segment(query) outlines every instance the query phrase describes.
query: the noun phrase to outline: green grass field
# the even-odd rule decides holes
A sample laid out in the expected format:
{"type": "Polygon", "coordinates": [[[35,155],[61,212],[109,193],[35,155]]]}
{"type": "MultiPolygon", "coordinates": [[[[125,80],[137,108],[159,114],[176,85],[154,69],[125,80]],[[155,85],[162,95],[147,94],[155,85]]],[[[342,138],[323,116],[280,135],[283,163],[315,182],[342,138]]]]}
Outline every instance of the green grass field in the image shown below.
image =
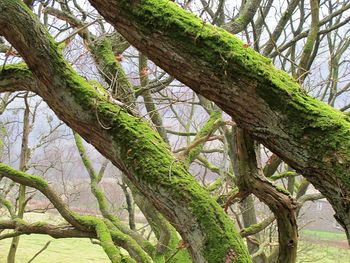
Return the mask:
{"type": "Polygon", "coordinates": [[[315,262],[320,263],[350,263],[350,248],[341,248],[324,244],[323,245],[315,244],[309,242],[301,241],[299,244],[299,249],[297,263],[315,262]]]}
{"type": "Polygon", "coordinates": [[[321,263],[350,263],[350,250],[347,246],[346,236],[345,233],[338,233],[322,231],[308,230],[303,230],[300,232],[301,240],[299,243],[298,258],[298,263],[314,262],[321,263]]]}
{"type": "MultiPolygon", "coordinates": [[[[102,263],[106,263],[110,262],[104,253],[100,246],[92,244],[89,239],[61,239],[57,240],[43,235],[32,235],[28,236],[22,236],[17,256],[17,263],[27,263],[29,259],[45,245],[47,241],[51,240],[52,241],[48,248],[34,260],[34,263],[84,263],[89,262],[102,263]]],[[[314,262],[325,263],[350,263],[350,249],[335,247],[326,245],[314,244],[309,242],[301,241],[299,244],[299,248],[298,263],[314,262]]],[[[10,240],[0,240],[0,263],[6,263],[7,252],[10,244],[10,240]]]]}
{"type": "MultiPolygon", "coordinates": [[[[47,249],[36,258],[32,263],[83,263],[87,262],[104,263],[110,262],[100,246],[92,244],[89,239],[56,239],[43,235],[32,235],[28,236],[22,236],[17,254],[17,263],[26,263],[50,240],[52,241],[47,249]]],[[[0,241],[0,263],[6,263],[6,258],[10,243],[10,239],[0,241]]]]}
{"type": "MultiPolygon", "coordinates": [[[[106,263],[110,262],[102,249],[99,245],[92,244],[89,239],[56,239],[43,235],[22,235],[20,241],[20,243],[17,255],[17,263],[27,263],[47,242],[51,240],[49,247],[34,260],[33,263],[86,263],[90,262],[99,263],[106,263]]],[[[342,233],[335,233],[307,230],[300,231],[301,241],[299,242],[298,263],[316,262],[323,263],[350,263],[350,249],[346,247],[346,236],[342,233]]],[[[34,221],[47,220],[58,224],[61,220],[56,216],[51,214],[45,216],[36,214],[29,214],[26,219],[33,222],[34,221]]],[[[11,240],[0,240],[0,263],[6,263],[7,255],[11,240]]]]}
{"type": "Polygon", "coordinates": [[[316,238],[322,240],[337,240],[339,241],[346,240],[346,236],[345,233],[339,233],[322,231],[310,230],[305,229],[305,230],[300,231],[300,236],[303,237],[316,238]]]}

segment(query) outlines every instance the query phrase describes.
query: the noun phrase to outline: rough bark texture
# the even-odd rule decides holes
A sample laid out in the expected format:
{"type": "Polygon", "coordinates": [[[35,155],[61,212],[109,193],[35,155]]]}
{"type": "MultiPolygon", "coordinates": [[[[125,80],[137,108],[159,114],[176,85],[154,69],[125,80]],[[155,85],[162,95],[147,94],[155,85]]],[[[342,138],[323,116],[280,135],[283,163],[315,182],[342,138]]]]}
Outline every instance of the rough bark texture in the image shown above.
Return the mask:
{"type": "MultiPolygon", "coordinates": [[[[63,120],[86,140],[92,144],[126,174],[133,183],[175,227],[189,246],[189,250],[194,262],[251,262],[245,246],[235,229],[233,224],[220,207],[172,154],[168,146],[152,128],[143,120],[128,113],[128,109],[97,91],[83,78],[77,75],[75,71],[66,63],[53,40],[27,7],[20,0],[1,0],[0,5],[0,33],[12,44],[25,60],[29,68],[38,79],[38,87],[36,91],[58,115],[63,120]]],[[[98,224],[95,229],[104,232],[103,225],[98,224]]],[[[106,248],[109,241],[105,239],[106,248]]]]}
{"type": "Polygon", "coordinates": [[[174,227],[170,225],[168,221],[159,213],[151,203],[147,201],[141,193],[132,185],[130,181],[126,178],[125,180],[133,194],[135,202],[146,218],[148,222],[158,241],[156,251],[157,249],[156,257],[158,261],[156,262],[177,263],[175,262],[187,263],[192,262],[187,252],[185,247],[179,249],[180,239],[174,227]]]}
{"type": "Polygon", "coordinates": [[[92,4],[125,38],[162,68],[198,93],[213,101],[234,118],[239,125],[249,131],[252,135],[304,176],[329,200],[336,212],[335,217],[345,230],[350,240],[350,180],[349,176],[350,150],[350,120],[345,115],[321,102],[303,93],[295,80],[286,73],[275,68],[270,61],[249,48],[245,48],[242,42],[236,37],[217,27],[207,24],[170,1],[164,0],[139,0],[129,1],[89,0],[92,4]]]}
{"type": "Polygon", "coordinates": [[[287,191],[274,185],[264,177],[260,164],[257,160],[260,160],[256,156],[256,148],[252,139],[243,129],[237,128],[235,136],[236,156],[235,165],[237,168],[237,182],[240,192],[245,193],[252,193],[268,206],[274,214],[277,221],[279,242],[278,252],[278,256],[274,262],[285,263],[293,263],[296,261],[298,237],[298,232],[296,220],[296,204],[294,200],[287,191]]]}

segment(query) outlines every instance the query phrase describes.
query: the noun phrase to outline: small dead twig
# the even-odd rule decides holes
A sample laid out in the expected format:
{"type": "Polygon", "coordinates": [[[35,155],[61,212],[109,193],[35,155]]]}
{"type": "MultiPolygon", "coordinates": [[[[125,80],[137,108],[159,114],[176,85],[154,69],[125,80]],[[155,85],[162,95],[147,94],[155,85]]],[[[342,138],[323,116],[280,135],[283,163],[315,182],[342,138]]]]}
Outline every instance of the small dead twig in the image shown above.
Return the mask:
{"type": "Polygon", "coordinates": [[[33,262],[35,258],[41,254],[41,253],[47,249],[51,242],[52,241],[48,241],[43,247],[43,248],[38,251],[28,262],[29,263],[33,262]]]}

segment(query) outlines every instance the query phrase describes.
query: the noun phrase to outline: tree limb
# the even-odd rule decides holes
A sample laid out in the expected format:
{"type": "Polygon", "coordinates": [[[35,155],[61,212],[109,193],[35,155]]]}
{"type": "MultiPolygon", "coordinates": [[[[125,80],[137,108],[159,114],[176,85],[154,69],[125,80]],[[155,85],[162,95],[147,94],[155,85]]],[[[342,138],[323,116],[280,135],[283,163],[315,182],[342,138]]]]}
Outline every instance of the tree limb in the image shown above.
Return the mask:
{"type": "Polygon", "coordinates": [[[131,43],[171,75],[175,77],[198,93],[212,100],[235,119],[238,125],[246,129],[257,139],[308,179],[330,202],[336,212],[336,219],[342,225],[350,241],[350,182],[349,178],[350,146],[350,119],[338,111],[303,93],[297,83],[286,73],[276,69],[270,61],[249,48],[245,48],[242,42],[222,29],[207,24],[193,15],[186,12],[173,3],[165,0],[123,1],[89,0],[93,6],[131,43]]]}

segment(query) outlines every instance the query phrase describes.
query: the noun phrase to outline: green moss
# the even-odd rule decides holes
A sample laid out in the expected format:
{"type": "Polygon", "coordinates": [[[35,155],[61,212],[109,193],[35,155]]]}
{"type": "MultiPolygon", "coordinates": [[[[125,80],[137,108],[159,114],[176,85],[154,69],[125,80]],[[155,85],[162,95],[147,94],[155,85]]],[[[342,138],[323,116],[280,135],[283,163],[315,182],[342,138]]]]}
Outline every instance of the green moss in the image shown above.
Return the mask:
{"type": "MultiPolygon", "coordinates": [[[[83,225],[90,228],[95,229],[102,246],[108,256],[112,260],[111,257],[116,259],[121,257],[119,249],[115,244],[122,246],[134,252],[133,256],[138,258],[140,262],[149,263],[153,262],[152,261],[151,257],[138,245],[136,241],[129,236],[120,231],[113,223],[105,219],[101,219],[96,217],[90,216],[81,216],[77,215],[76,219],[83,225]]],[[[127,258],[126,256],[124,260],[133,260],[127,258]]],[[[119,262],[121,261],[111,261],[114,262],[119,262]]]]}
{"type": "Polygon", "coordinates": [[[109,103],[105,98],[95,90],[89,86],[85,80],[77,75],[67,65],[67,69],[64,73],[70,88],[71,99],[75,100],[77,104],[85,110],[95,110],[99,117],[99,121],[113,128],[106,130],[113,138],[113,148],[117,150],[116,154],[124,163],[129,170],[132,171],[136,179],[143,182],[143,184],[156,185],[163,188],[167,188],[176,199],[176,197],[182,202],[186,202],[185,198],[187,194],[190,202],[189,205],[193,210],[194,215],[203,227],[204,232],[208,232],[206,235],[207,240],[205,246],[208,248],[206,252],[209,262],[218,262],[218,256],[223,257],[232,246],[240,257],[237,262],[251,262],[242,241],[233,226],[232,222],[225,216],[220,208],[210,196],[173,156],[168,146],[160,137],[158,133],[151,129],[148,123],[130,115],[117,105],[109,103]],[[169,181],[169,173],[172,177],[169,181]]]}
{"type": "MultiPolygon", "coordinates": [[[[301,91],[297,82],[285,72],[274,67],[269,59],[262,56],[250,48],[244,48],[241,40],[220,28],[207,24],[194,15],[179,8],[176,4],[166,0],[145,0],[133,5],[128,1],[120,1],[120,8],[129,14],[130,19],[136,20],[146,34],[155,31],[162,31],[162,37],[168,38],[179,49],[201,63],[205,63],[208,68],[220,78],[225,78],[223,72],[227,72],[227,78],[238,78],[238,76],[244,76],[256,81],[257,91],[259,95],[271,109],[284,119],[283,123],[293,140],[304,143],[310,147],[303,154],[315,160],[326,160],[335,163],[350,161],[350,148],[349,119],[341,113],[319,101],[306,95],[301,91]]],[[[345,183],[347,188],[350,188],[350,181],[346,167],[335,171],[340,180],[345,183]]]]}
{"type": "Polygon", "coordinates": [[[28,225],[28,223],[24,220],[21,218],[15,217],[17,218],[15,218],[12,220],[19,224],[24,225],[28,225]]]}
{"type": "MultiPolygon", "coordinates": [[[[163,191],[168,195],[166,199],[173,199],[178,206],[177,216],[181,216],[181,209],[187,213],[191,212],[195,221],[194,230],[186,230],[202,232],[204,240],[198,240],[203,246],[205,259],[210,263],[223,262],[228,252],[233,249],[237,256],[234,262],[251,262],[250,258],[242,240],[234,228],[233,224],[220,207],[188,172],[181,163],[177,161],[171,152],[168,145],[163,141],[157,132],[152,129],[146,121],[130,115],[127,111],[116,105],[109,102],[105,97],[97,91],[84,79],[77,75],[62,57],[52,37],[48,36],[44,52],[50,57],[51,67],[48,71],[41,71],[35,68],[33,72],[38,75],[45,72],[45,76],[41,80],[46,85],[46,89],[43,93],[47,96],[56,96],[65,103],[57,105],[57,103],[52,105],[58,114],[64,116],[66,110],[59,107],[63,105],[75,109],[72,113],[79,114],[79,123],[74,125],[94,123],[106,127],[91,127],[91,132],[98,131],[104,138],[104,143],[110,142],[111,146],[107,150],[110,157],[113,157],[114,163],[121,162],[123,167],[134,176],[135,180],[151,194],[157,195],[156,191],[163,191]]],[[[90,227],[97,227],[99,237],[103,240],[106,252],[111,256],[111,239],[104,225],[92,218],[80,218],[81,223],[86,224],[90,227]]],[[[195,41],[204,45],[211,45],[210,41],[202,37],[198,26],[192,33],[195,41]]],[[[213,60],[220,57],[220,51],[209,55],[213,60]]],[[[221,38],[213,34],[208,38],[217,39],[221,38]]],[[[167,202],[164,197],[158,202],[167,202]]],[[[45,32],[44,28],[39,28],[39,32],[45,32]]],[[[180,232],[182,226],[176,226],[180,232]]],[[[146,3],[150,3],[153,1],[142,1],[146,3]]],[[[164,19],[163,14],[159,19],[164,19]]],[[[183,22],[180,17],[179,23],[183,22]]],[[[161,3],[172,3],[167,1],[161,3]]],[[[225,63],[221,64],[226,67],[225,63]]]]}
{"type": "Polygon", "coordinates": [[[121,262],[121,256],[119,248],[114,244],[111,234],[111,232],[107,226],[104,220],[96,217],[90,216],[80,216],[76,215],[76,220],[77,220],[83,225],[90,228],[95,229],[97,236],[101,243],[101,245],[104,250],[109,258],[113,263],[117,263],[121,262]]]}
{"type": "Polygon", "coordinates": [[[21,77],[26,78],[24,77],[28,77],[32,78],[33,76],[31,72],[25,63],[19,63],[15,64],[7,64],[2,70],[0,75],[0,79],[4,79],[7,78],[12,75],[16,77],[16,78],[21,77]]]}
{"type": "MultiPolygon", "coordinates": [[[[195,217],[205,230],[207,239],[206,244],[207,249],[206,254],[209,262],[218,262],[218,254],[222,257],[233,247],[238,254],[242,255],[237,262],[250,262],[249,256],[245,252],[245,248],[232,223],[223,213],[218,206],[210,197],[208,193],[191,177],[180,163],[174,160],[167,146],[161,139],[158,134],[153,131],[144,122],[132,117],[121,110],[118,116],[118,122],[114,123],[113,127],[116,127],[115,141],[118,141],[119,155],[123,159],[125,164],[132,170],[137,180],[143,181],[144,184],[156,185],[167,188],[171,192],[173,197],[183,203],[187,202],[195,217]],[[218,248],[217,243],[222,244],[218,248]],[[221,222],[218,226],[218,221],[221,222]]],[[[114,116],[111,114],[109,120],[114,116]]],[[[109,115],[112,112],[108,111],[109,115]]]]}
{"type": "Polygon", "coordinates": [[[288,196],[291,196],[291,194],[288,190],[283,187],[276,185],[273,186],[280,192],[288,196]]]}
{"type": "Polygon", "coordinates": [[[119,249],[115,246],[112,239],[111,234],[104,222],[101,220],[96,220],[95,223],[96,223],[95,227],[98,239],[99,239],[104,250],[110,259],[112,263],[118,263],[121,261],[121,257],[119,249]]]}
{"type": "Polygon", "coordinates": [[[241,233],[241,235],[245,237],[259,232],[266,228],[268,225],[272,223],[275,219],[274,217],[269,217],[260,222],[256,224],[253,224],[246,228],[243,228],[240,233],[241,233]]]}
{"type": "Polygon", "coordinates": [[[127,235],[123,233],[110,222],[106,220],[104,221],[110,232],[113,236],[118,245],[127,244],[126,247],[128,247],[128,250],[133,251],[133,255],[138,262],[142,262],[149,263],[153,262],[151,255],[147,254],[137,243],[134,239],[132,239],[127,235]]]}
{"type": "Polygon", "coordinates": [[[109,96],[110,94],[103,85],[101,85],[98,81],[94,80],[90,80],[88,81],[91,86],[95,87],[95,89],[99,91],[106,96],[109,96]]]}
{"type": "Polygon", "coordinates": [[[78,135],[75,131],[74,134],[75,143],[84,165],[88,172],[91,180],[93,182],[97,180],[98,180],[98,176],[95,171],[87,155],[85,148],[83,144],[83,141],[79,134],[78,135]]]}
{"type": "MultiPolygon", "coordinates": [[[[313,98],[306,95],[301,91],[298,84],[293,78],[283,71],[279,70],[273,66],[270,60],[260,55],[250,48],[244,48],[241,40],[223,30],[204,23],[195,16],[180,10],[175,4],[165,1],[144,0],[139,8],[133,8],[135,17],[146,23],[144,30],[151,30],[155,27],[165,33],[169,32],[169,37],[182,40],[192,39],[194,41],[178,41],[179,45],[186,45],[182,49],[194,57],[203,58],[209,64],[216,65],[212,72],[217,72],[222,77],[222,71],[231,72],[231,76],[244,75],[256,80],[258,85],[257,92],[265,101],[271,109],[281,114],[285,119],[287,128],[297,141],[307,142],[310,146],[305,154],[316,159],[326,159],[333,163],[350,161],[350,142],[350,120],[338,111],[313,98]]],[[[350,182],[345,167],[336,172],[341,180],[346,183],[346,187],[350,188],[350,182]]]]}
{"type": "Polygon", "coordinates": [[[214,182],[207,186],[207,188],[206,188],[209,192],[217,190],[222,184],[224,180],[222,177],[218,177],[220,178],[217,178],[214,182]]]}
{"type": "Polygon", "coordinates": [[[284,88],[288,90],[298,89],[298,85],[295,82],[287,73],[278,70],[272,65],[271,60],[262,56],[250,48],[244,48],[244,43],[237,37],[218,27],[205,23],[196,16],[179,8],[177,5],[166,0],[159,1],[151,0],[145,0],[136,7],[129,3],[120,4],[124,10],[132,14],[132,18],[138,20],[140,25],[145,25],[142,29],[146,32],[156,29],[161,31],[170,38],[173,38],[179,45],[180,50],[184,44],[184,49],[191,54],[191,56],[198,57],[201,61],[205,60],[211,68],[222,76],[223,70],[228,70],[233,69],[238,73],[247,74],[254,78],[265,77],[269,78],[271,82],[288,82],[283,84],[284,88]],[[242,72],[237,72],[237,65],[240,66],[242,72]],[[276,79],[276,74],[279,75],[276,79]]]}
{"type": "MultiPolygon", "coordinates": [[[[237,255],[232,262],[250,262],[251,260],[248,254],[243,252],[246,248],[242,241],[238,237],[239,235],[230,220],[226,215],[222,213],[217,213],[217,218],[211,217],[206,217],[205,214],[207,213],[211,213],[215,214],[217,208],[212,203],[202,204],[200,206],[194,202],[190,206],[193,210],[195,215],[202,221],[203,227],[206,227],[208,231],[207,232],[208,239],[206,245],[209,250],[204,252],[208,262],[224,262],[226,256],[231,249],[237,255]],[[221,226],[213,227],[213,225],[219,224],[217,223],[221,221],[221,226]],[[216,246],[216,242],[220,242],[220,246],[216,246]]],[[[201,202],[198,199],[197,202],[201,202]]]]}
{"type": "MultiPolygon", "coordinates": [[[[99,122],[110,128],[104,130],[104,135],[110,139],[112,146],[109,154],[114,157],[115,163],[122,160],[122,165],[135,176],[135,181],[140,181],[140,185],[151,188],[145,190],[161,189],[179,204],[186,204],[197,221],[195,227],[199,227],[204,236],[204,252],[207,262],[223,262],[228,252],[233,250],[237,257],[232,261],[239,262],[251,262],[243,243],[230,220],[208,194],[173,156],[167,146],[156,133],[145,122],[127,114],[123,109],[106,101],[104,97],[96,92],[85,80],[76,75],[63,59],[52,41],[49,52],[55,64],[51,78],[43,78],[49,87],[50,82],[55,84],[60,83],[65,88],[56,92],[62,96],[67,105],[78,105],[82,110],[80,119],[89,121],[97,115],[99,122]],[[70,90],[70,97],[61,90],[70,90]],[[90,113],[84,115],[83,110],[90,113]]],[[[328,151],[324,142],[319,141],[325,130],[331,130],[331,137],[343,139],[325,138],[332,144],[330,154],[338,147],[343,151],[346,159],[349,155],[347,151],[349,142],[345,143],[346,149],[339,145],[342,140],[349,139],[349,125],[348,120],[339,115],[340,121],[336,121],[338,114],[322,105],[303,95],[295,81],[288,75],[272,66],[269,60],[259,55],[249,48],[244,49],[243,44],[239,39],[218,28],[206,24],[194,16],[185,12],[170,1],[164,0],[156,0],[132,1],[120,0],[116,4],[124,6],[124,11],[144,25],[143,31],[159,28],[169,39],[183,40],[177,48],[188,52],[195,60],[202,61],[205,57],[206,65],[220,78],[224,77],[222,72],[228,72],[227,76],[232,78],[244,75],[256,81],[258,91],[271,109],[278,108],[277,114],[286,115],[286,121],[290,122],[289,130],[296,131],[296,136],[302,139],[306,136],[318,134],[318,139],[314,141],[320,149],[328,151]],[[312,107],[311,116],[306,120],[299,121],[300,116],[307,113],[306,107],[312,107]],[[129,8],[136,3],[140,3],[138,8],[129,8]],[[287,107],[286,100],[293,106],[287,107]],[[312,115],[323,117],[314,119],[312,115]],[[326,120],[331,116],[332,121],[326,120]]],[[[310,148],[308,154],[311,155],[314,148],[310,148]]],[[[177,226],[180,232],[182,226],[177,226]]],[[[317,151],[315,158],[319,157],[317,151]]]]}
{"type": "Polygon", "coordinates": [[[43,179],[41,177],[32,175],[15,169],[3,163],[0,163],[0,172],[3,176],[7,177],[16,182],[21,183],[25,185],[40,189],[46,188],[48,187],[48,183],[43,179]]]}
{"type": "Polygon", "coordinates": [[[36,222],[32,224],[33,226],[38,227],[44,227],[48,225],[48,222],[42,221],[38,221],[40,222],[36,222]]]}
{"type": "Polygon", "coordinates": [[[297,174],[293,171],[283,171],[285,172],[278,173],[268,178],[274,181],[284,178],[291,176],[296,176],[297,174]]]}
{"type": "MultiPolygon", "coordinates": [[[[210,115],[209,119],[197,134],[192,143],[196,143],[197,140],[203,139],[203,137],[208,137],[217,130],[220,125],[222,124],[221,117],[222,113],[219,111],[212,111],[210,115]]],[[[190,150],[187,157],[185,161],[186,166],[190,165],[190,163],[194,161],[196,157],[200,154],[204,146],[205,142],[202,142],[190,150]]]]}
{"type": "MultiPolygon", "coordinates": [[[[99,180],[98,176],[93,168],[91,163],[86,153],[86,151],[81,138],[77,133],[74,133],[76,144],[79,152],[82,158],[82,160],[90,175],[91,182],[90,183],[91,190],[98,202],[99,208],[104,218],[109,220],[111,222],[105,221],[108,228],[111,229],[115,229],[113,233],[117,238],[120,244],[125,247],[125,243],[128,246],[133,246],[133,250],[137,250],[139,255],[147,255],[139,246],[136,240],[131,238],[132,234],[130,230],[121,223],[118,217],[113,216],[108,210],[108,207],[105,196],[103,192],[98,185],[99,180]],[[116,229],[120,229],[122,231],[117,231],[116,229]]],[[[145,251],[153,253],[155,248],[146,240],[141,244],[143,249],[145,247],[145,251]]],[[[122,262],[134,262],[134,260],[128,257],[123,257],[122,262]]],[[[88,221],[84,221],[91,223],[88,218],[88,221]]],[[[147,260],[143,260],[143,262],[147,262],[147,260]]]]}
{"type": "Polygon", "coordinates": [[[94,54],[95,60],[99,66],[99,68],[102,72],[102,75],[108,84],[113,86],[111,92],[113,96],[128,104],[134,104],[133,87],[129,81],[128,78],[119,62],[117,61],[113,52],[112,45],[111,41],[107,38],[101,38],[92,48],[92,53],[94,54]]]}
{"type": "Polygon", "coordinates": [[[66,43],[64,42],[60,42],[62,43],[58,44],[58,46],[57,46],[59,51],[61,52],[65,49],[66,45],[66,43]]]}
{"type": "Polygon", "coordinates": [[[92,191],[98,202],[100,210],[104,213],[108,210],[108,206],[106,202],[106,200],[104,194],[101,189],[97,186],[96,182],[91,182],[91,187],[92,191]]]}
{"type": "Polygon", "coordinates": [[[131,258],[127,256],[123,256],[121,262],[124,263],[138,263],[136,261],[131,258]]]}

